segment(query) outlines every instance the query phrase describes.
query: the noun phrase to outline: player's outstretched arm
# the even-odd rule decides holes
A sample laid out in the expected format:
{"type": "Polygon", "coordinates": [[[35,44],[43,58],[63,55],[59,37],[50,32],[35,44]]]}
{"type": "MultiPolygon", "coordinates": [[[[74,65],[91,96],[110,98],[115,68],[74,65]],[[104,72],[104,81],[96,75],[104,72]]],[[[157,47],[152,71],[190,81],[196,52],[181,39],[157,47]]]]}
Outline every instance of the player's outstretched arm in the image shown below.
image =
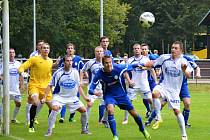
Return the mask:
{"type": "Polygon", "coordinates": [[[90,99],[85,95],[83,90],[81,86],[77,87],[80,89],[78,89],[80,94],[83,98],[85,101],[90,102],[90,99]]]}

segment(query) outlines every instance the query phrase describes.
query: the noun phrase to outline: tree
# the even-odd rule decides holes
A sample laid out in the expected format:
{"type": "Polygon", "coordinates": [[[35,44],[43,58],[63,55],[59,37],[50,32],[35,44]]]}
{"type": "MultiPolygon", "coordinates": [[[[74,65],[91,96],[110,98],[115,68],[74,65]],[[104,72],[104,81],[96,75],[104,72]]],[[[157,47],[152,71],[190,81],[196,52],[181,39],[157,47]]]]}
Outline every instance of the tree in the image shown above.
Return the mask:
{"type": "MultiPolygon", "coordinates": [[[[64,45],[69,41],[77,45],[77,53],[87,58],[93,56],[93,48],[97,46],[99,42],[99,21],[100,13],[99,0],[73,0],[69,1],[65,0],[52,0],[48,1],[36,0],[37,22],[37,39],[43,39],[50,43],[51,47],[52,55],[54,57],[61,55],[65,53],[64,45]]],[[[33,50],[32,44],[33,45],[32,39],[33,31],[33,14],[32,1],[18,0],[20,1],[10,0],[10,26],[11,46],[17,49],[17,53],[22,53],[24,57],[28,57],[29,53],[33,50]]],[[[110,38],[111,44],[118,43],[122,42],[122,37],[125,33],[126,26],[125,21],[127,20],[127,16],[129,5],[121,3],[117,0],[104,0],[105,35],[106,35],[110,38]]]]}

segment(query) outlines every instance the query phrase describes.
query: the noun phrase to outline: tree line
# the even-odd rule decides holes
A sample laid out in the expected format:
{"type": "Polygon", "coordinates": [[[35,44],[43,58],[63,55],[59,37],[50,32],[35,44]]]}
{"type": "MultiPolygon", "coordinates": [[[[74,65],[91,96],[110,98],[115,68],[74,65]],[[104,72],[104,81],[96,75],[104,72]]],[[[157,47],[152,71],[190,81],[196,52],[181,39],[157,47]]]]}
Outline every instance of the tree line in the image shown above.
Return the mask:
{"type": "MultiPolygon", "coordinates": [[[[210,1],[206,0],[194,1],[172,0],[104,0],[104,35],[110,37],[110,49],[114,54],[128,52],[132,54],[131,45],[135,43],[148,43],[151,47],[151,49],[157,49],[162,52],[173,40],[187,40],[188,50],[191,46],[194,32],[204,32],[206,27],[198,27],[199,22],[209,9],[210,1]],[[146,10],[153,13],[156,19],[155,23],[152,28],[146,29],[141,27],[138,20],[141,13],[145,12],[146,10]]],[[[36,12],[37,40],[42,39],[46,40],[51,46],[51,57],[56,58],[57,56],[65,54],[65,44],[71,42],[75,44],[77,53],[78,54],[85,58],[90,58],[94,56],[93,49],[99,44],[100,26],[100,0],[36,0],[36,12]]],[[[10,46],[16,49],[17,54],[22,54],[26,59],[33,50],[33,1],[21,0],[10,0],[10,46]]]]}

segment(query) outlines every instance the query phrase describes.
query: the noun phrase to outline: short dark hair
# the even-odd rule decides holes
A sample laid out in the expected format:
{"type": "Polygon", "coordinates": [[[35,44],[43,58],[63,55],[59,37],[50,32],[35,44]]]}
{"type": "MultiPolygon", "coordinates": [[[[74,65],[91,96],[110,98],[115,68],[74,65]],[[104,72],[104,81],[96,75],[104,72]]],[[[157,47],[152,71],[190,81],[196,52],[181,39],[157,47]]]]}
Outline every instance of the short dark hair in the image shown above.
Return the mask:
{"type": "Polygon", "coordinates": [[[103,55],[102,62],[104,65],[104,61],[109,58],[113,58],[109,55],[105,55],[104,57],[103,55]]]}
{"type": "Polygon", "coordinates": [[[100,42],[104,39],[110,39],[106,36],[103,36],[100,38],[100,42]]]}

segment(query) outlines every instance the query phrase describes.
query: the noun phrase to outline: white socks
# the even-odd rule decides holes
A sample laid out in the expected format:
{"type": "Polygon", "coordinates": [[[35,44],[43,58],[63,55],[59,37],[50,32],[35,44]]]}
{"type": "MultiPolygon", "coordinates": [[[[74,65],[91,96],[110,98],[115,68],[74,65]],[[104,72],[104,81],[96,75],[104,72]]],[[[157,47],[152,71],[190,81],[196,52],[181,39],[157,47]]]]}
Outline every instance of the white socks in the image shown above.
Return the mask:
{"type": "Polygon", "coordinates": [[[182,114],[183,113],[179,113],[177,116],[177,120],[180,128],[181,130],[181,135],[183,136],[187,136],[185,127],[185,123],[184,118],[182,114]]]}
{"type": "Polygon", "coordinates": [[[16,117],[20,109],[20,107],[15,107],[13,113],[13,120],[16,120],[16,117]]]}

